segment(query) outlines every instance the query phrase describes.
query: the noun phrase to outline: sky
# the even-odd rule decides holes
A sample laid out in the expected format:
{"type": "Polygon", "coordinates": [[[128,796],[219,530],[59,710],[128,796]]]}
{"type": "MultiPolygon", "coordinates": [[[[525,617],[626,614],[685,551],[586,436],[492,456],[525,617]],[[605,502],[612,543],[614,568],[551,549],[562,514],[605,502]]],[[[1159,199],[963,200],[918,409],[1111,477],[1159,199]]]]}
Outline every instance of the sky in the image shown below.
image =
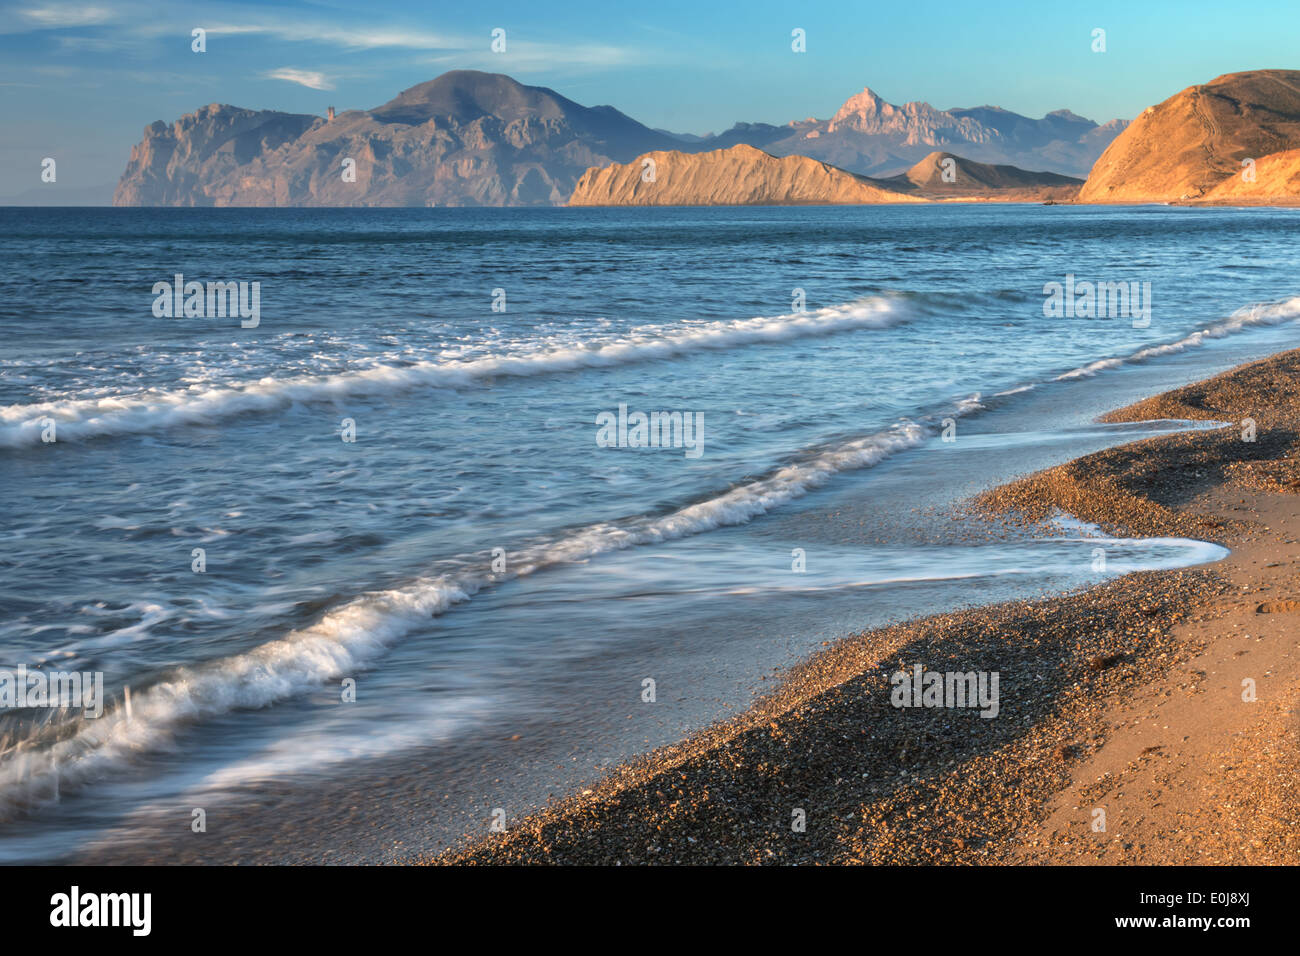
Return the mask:
{"type": "Polygon", "coordinates": [[[925,101],[940,108],[994,104],[1035,118],[1062,107],[1099,122],[1128,117],[1188,86],[1231,71],[1300,66],[1300,0],[1069,2],[1065,0],[822,2],[705,0],[468,2],[385,0],[256,3],[113,0],[0,0],[0,196],[15,196],[39,187],[42,158],[56,157],[58,182],[71,190],[115,184],[145,126],[160,118],[168,122],[211,102],[306,113],[377,107],[405,89],[452,69],[471,68],[506,73],[525,83],[547,86],[584,105],[609,104],[649,126],[699,134],[721,131],[739,121],[783,123],[812,116],[827,118],[851,95],[868,86],[890,102],[925,101]],[[192,50],[194,28],[206,30],[206,51],[192,50]],[[505,51],[493,52],[493,30],[505,30],[505,51]],[[804,31],[805,52],[791,49],[795,29],[804,31]],[[1105,52],[1094,50],[1097,29],[1105,31],[1105,52]]]}

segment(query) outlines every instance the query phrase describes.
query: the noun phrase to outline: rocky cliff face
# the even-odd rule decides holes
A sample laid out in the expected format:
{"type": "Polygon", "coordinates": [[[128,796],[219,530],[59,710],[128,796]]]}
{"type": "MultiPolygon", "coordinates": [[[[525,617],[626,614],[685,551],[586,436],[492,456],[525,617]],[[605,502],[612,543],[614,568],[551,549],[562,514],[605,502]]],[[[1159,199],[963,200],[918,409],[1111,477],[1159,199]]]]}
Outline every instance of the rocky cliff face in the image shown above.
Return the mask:
{"type": "Polygon", "coordinates": [[[878,183],[806,157],[792,156],[778,158],[750,146],[742,145],[694,155],[675,150],[651,152],[630,163],[588,170],[579,181],[569,204],[576,206],[607,205],[773,205],[883,203],[923,201],[882,187],[878,183]]]}
{"type": "Polygon", "coordinates": [[[1263,158],[1300,145],[1300,71],[1264,70],[1223,75],[1204,85],[1190,87],[1143,112],[1100,156],[1078,197],[1082,202],[1158,202],[1199,199],[1243,171],[1242,160],[1263,158]]]}
{"type": "Polygon", "coordinates": [[[547,205],[564,203],[581,173],[591,166],[625,161],[647,150],[682,145],[671,136],[653,131],[609,107],[586,108],[545,88],[524,86],[506,76],[456,70],[411,89],[375,110],[344,112],[329,122],[319,117],[250,110],[212,104],[171,124],[153,123],[134,150],[114,197],[114,205],[181,205],[202,206],[547,205]],[[344,176],[344,160],[353,160],[354,182],[344,176]]]}
{"type": "Polygon", "coordinates": [[[239,176],[241,167],[294,141],[323,121],[317,117],[268,111],[255,111],[213,104],[181,118],[171,125],[159,121],[146,128],[142,142],[132,148],[127,168],[114,193],[113,205],[213,205],[207,190],[213,185],[239,176]]]}

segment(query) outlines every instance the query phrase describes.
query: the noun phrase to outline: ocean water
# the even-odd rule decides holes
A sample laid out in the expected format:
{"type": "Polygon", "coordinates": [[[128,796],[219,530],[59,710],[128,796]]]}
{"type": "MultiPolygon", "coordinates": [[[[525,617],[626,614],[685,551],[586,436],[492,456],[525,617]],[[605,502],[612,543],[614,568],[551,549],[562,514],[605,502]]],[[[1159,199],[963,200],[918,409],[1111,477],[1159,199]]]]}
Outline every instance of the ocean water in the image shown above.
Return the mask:
{"type": "Polygon", "coordinates": [[[0,209],[5,268],[0,272],[0,667],[101,674],[107,701],[97,718],[78,708],[0,708],[0,860],[387,861],[484,831],[498,807],[509,821],[622,761],[744,707],[775,673],[833,638],[886,622],[1005,597],[1058,592],[1131,570],[1212,562],[1225,552],[1204,542],[1113,540],[1065,521],[1057,535],[1012,536],[951,515],[950,506],[1006,478],[1120,442],[1198,423],[1097,426],[1099,412],[1298,343],[1297,211],[939,205],[914,207],[580,210],[196,210],[0,209]],[[259,283],[258,325],[245,328],[238,315],[156,316],[154,287],[180,273],[186,281],[259,283]],[[1149,282],[1149,316],[1044,316],[1048,282],[1149,282]],[[668,447],[618,447],[619,414],[674,412],[691,433],[668,447]]]}

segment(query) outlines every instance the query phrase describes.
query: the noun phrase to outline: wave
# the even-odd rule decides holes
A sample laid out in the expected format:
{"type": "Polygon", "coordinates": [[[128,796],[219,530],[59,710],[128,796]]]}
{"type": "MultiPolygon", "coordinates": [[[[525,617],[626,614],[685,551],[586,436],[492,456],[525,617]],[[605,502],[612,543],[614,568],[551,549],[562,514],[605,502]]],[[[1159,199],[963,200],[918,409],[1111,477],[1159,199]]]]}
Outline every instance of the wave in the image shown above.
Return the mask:
{"type": "Polygon", "coordinates": [[[44,419],[56,422],[56,438],[82,440],[100,436],[143,433],[179,425],[204,424],[244,414],[279,410],[300,402],[315,402],[387,394],[423,387],[458,388],[496,377],[522,377],[618,366],[680,357],[697,351],[726,349],[869,328],[885,328],[905,321],[904,299],[897,296],[877,296],[809,312],[709,323],[679,328],[645,326],[631,330],[626,336],[563,347],[461,360],[416,362],[402,365],[385,364],[326,376],[303,376],[216,387],[201,384],[178,390],[157,389],[130,394],[11,405],[0,409],[0,446],[16,447],[40,442],[44,419]]]}
{"type": "MultiPolygon", "coordinates": [[[[937,432],[939,415],[807,452],[803,459],[780,467],[765,476],[663,514],[589,525],[510,553],[508,572],[462,571],[418,580],[403,588],[365,594],[325,614],[318,622],[246,652],[176,670],[163,680],[132,692],[130,714],[121,699],[97,718],[76,717],[46,723],[21,740],[0,742],[0,816],[7,816],[30,805],[57,798],[61,788],[74,787],[105,774],[129,760],[132,754],[166,748],[181,727],[237,709],[264,707],[363,670],[395,642],[485,588],[554,566],[584,561],[607,552],[686,537],[724,526],[743,524],[822,485],[837,473],[871,466],[904,449],[915,447],[937,432]]],[[[945,414],[959,417],[980,407],[976,396],[959,403],[945,414]]]]}
{"type": "Polygon", "coordinates": [[[1146,347],[1126,356],[1101,359],[1057,376],[1055,380],[1060,381],[1094,376],[1099,372],[1200,346],[1207,340],[1221,338],[1249,327],[1280,324],[1300,317],[1300,296],[1282,302],[1254,305],[1240,309],[1224,320],[1175,341],[1146,347]]]}
{"type": "MultiPolygon", "coordinates": [[[[608,552],[675,539],[749,521],[806,494],[842,472],[870,467],[898,452],[918,446],[936,433],[942,417],[962,417],[985,406],[975,394],[940,413],[865,436],[810,450],[762,477],[665,513],[591,525],[528,546],[509,555],[510,571],[500,573],[466,570],[417,580],[401,588],[364,594],[326,613],[319,621],[246,652],[183,668],[133,694],[130,714],[120,700],[95,720],[76,715],[44,723],[22,739],[0,741],[0,817],[59,795],[60,787],[76,786],[112,771],[137,753],[166,749],[182,727],[238,709],[265,707],[365,669],[391,645],[483,589],[554,566],[584,561],[608,552]]],[[[435,366],[440,376],[459,364],[459,382],[473,379],[467,368],[499,363],[480,375],[537,374],[571,363],[574,368],[666,357],[696,348],[725,348],[743,341],[763,341],[897,320],[889,299],[880,299],[810,314],[718,324],[652,342],[627,342],[564,358],[489,359],[435,366]]],[[[1118,364],[1177,349],[1251,325],[1280,322],[1300,315],[1300,297],[1279,304],[1242,310],[1224,322],[1169,345],[1149,347],[1125,359],[1104,360],[1118,364]]],[[[349,378],[344,375],[302,386],[321,398],[331,393],[324,383],[349,378]]],[[[273,383],[275,402],[304,400],[286,396],[287,383],[273,383]]],[[[79,420],[90,435],[102,420],[89,415],[79,420]]],[[[427,369],[426,384],[437,377],[427,369]]]]}

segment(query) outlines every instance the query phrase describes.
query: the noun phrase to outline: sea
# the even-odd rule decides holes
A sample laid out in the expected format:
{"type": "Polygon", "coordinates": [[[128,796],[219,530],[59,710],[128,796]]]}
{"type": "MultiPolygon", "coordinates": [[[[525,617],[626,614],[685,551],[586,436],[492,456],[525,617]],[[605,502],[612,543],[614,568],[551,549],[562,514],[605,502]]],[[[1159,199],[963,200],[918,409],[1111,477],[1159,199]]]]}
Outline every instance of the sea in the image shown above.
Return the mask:
{"type": "Polygon", "coordinates": [[[900,206],[586,209],[0,209],[0,862],[380,863],[420,857],[504,827],[639,756],[743,710],[799,661],[840,637],[950,609],[1069,592],[1131,571],[1208,564],[1227,552],[1209,541],[1116,538],[1064,515],[1032,532],[976,518],[964,505],[981,490],[1095,450],[1178,429],[1244,427],[1242,421],[1098,424],[1100,413],[1300,344],[1300,210],[932,203],[900,206]]]}

